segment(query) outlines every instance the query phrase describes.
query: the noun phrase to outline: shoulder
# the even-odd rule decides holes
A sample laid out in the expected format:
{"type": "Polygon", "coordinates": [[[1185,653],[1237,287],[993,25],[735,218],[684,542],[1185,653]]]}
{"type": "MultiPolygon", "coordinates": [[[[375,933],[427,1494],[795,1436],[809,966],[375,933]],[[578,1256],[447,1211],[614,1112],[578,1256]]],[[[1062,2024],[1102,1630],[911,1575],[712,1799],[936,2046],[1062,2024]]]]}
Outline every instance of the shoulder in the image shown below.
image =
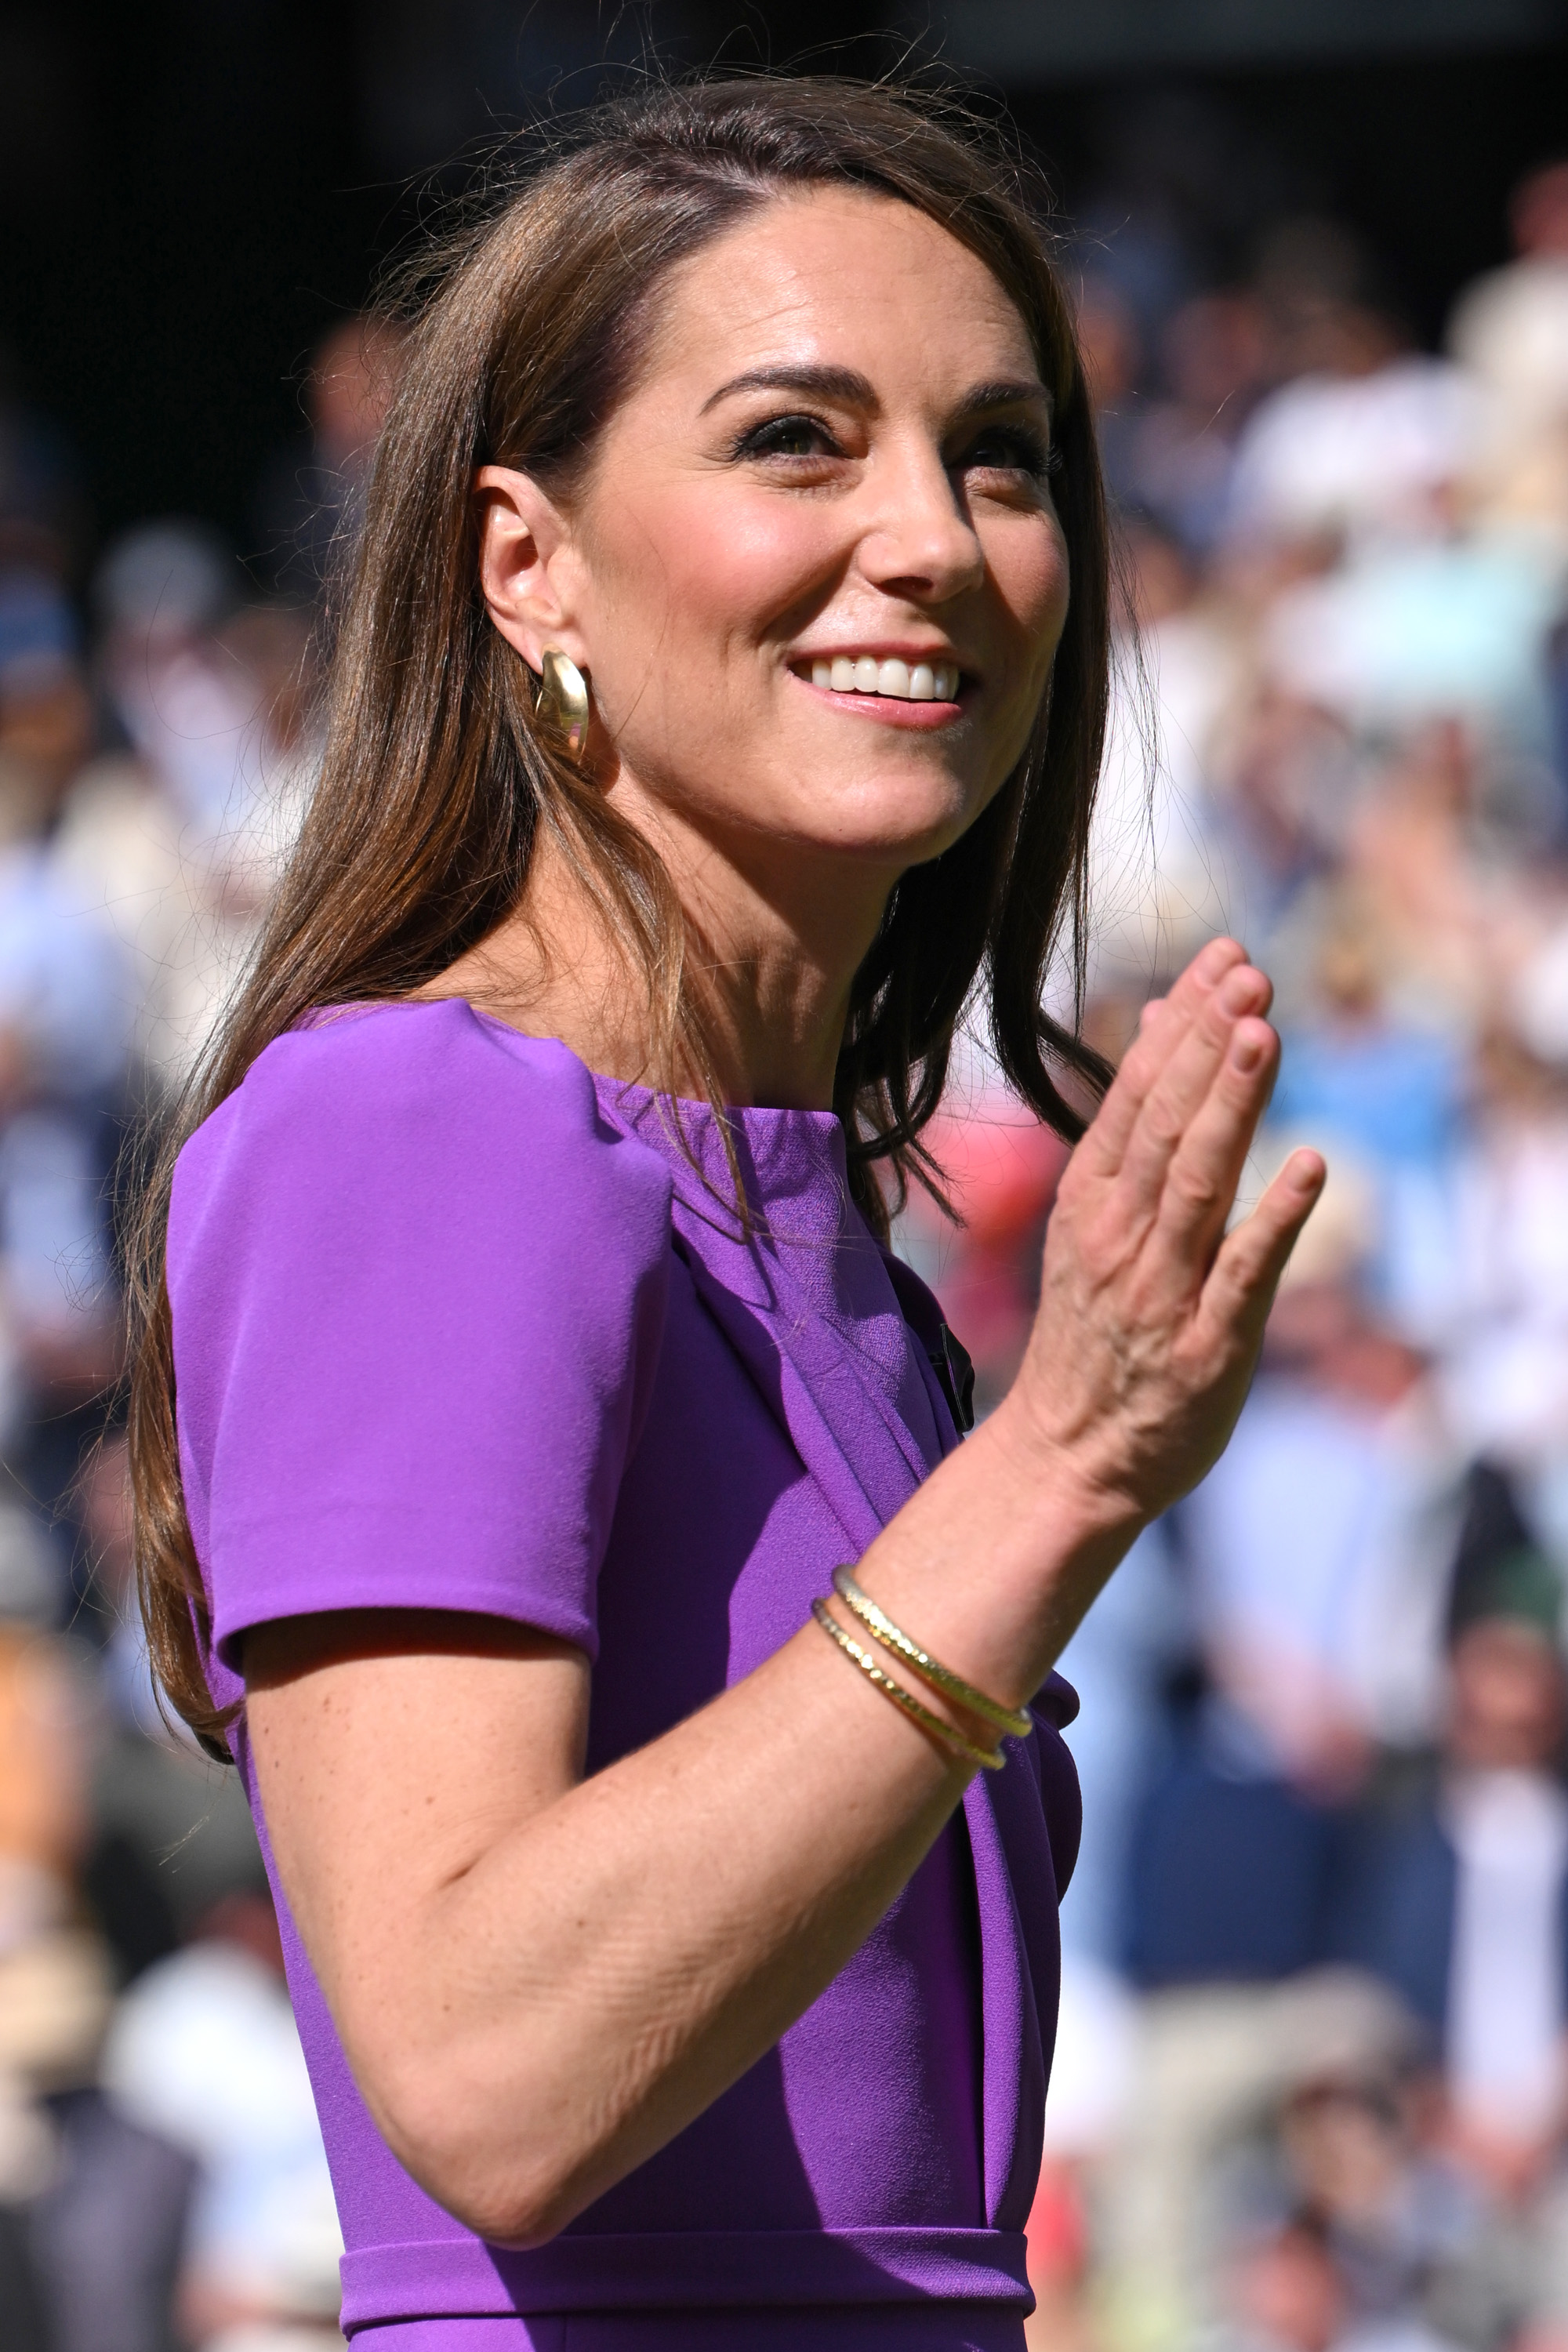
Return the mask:
{"type": "Polygon", "coordinates": [[[220,1647],[267,1619],[337,1607],[454,1607],[518,1618],[589,1650],[595,1644],[593,1589],[623,1469],[658,1376],[670,1269],[669,1179],[658,1156],[600,1119],[593,1077],[563,1046],[518,1036],[456,1002],[378,1008],[321,1021],[276,1041],[184,1149],[171,1207],[167,1257],[183,1473],[220,1647]]]}
{"type": "Polygon", "coordinates": [[[184,1232],[216,1199],[279,1210],[324,1192],[395,1214],[399,1201],[414,1211],[517,1207],[543,1201],[570,1223],[613,1210],[618,1226],[667,1232],[671,1180],[659,1156],[602,1119],[591,1073],[558,1041],[529,1038],[454,1000],[349,1009],[328,1013],[275,1040],[183,1148],[176,1169],[172,1231],[184,1232]]]}
{"type": "Polygon", "coordinates": [[[372,1008],[331,1017],[277,1039],[184,1147],[176,1167],[168,1228],[167,1271],[176,1343],[252,1321],[266,1304],[282,1319],[353,1319],[363,1331],[416,1328],[427,1351],[438,1329],[487,1328],[589,1330],[642,1316],[668,1281],[671,1179],[659,1155],[601,1118],[592,1076],[563,1045],[524,1037],[455,1002],[372,1008]]]}

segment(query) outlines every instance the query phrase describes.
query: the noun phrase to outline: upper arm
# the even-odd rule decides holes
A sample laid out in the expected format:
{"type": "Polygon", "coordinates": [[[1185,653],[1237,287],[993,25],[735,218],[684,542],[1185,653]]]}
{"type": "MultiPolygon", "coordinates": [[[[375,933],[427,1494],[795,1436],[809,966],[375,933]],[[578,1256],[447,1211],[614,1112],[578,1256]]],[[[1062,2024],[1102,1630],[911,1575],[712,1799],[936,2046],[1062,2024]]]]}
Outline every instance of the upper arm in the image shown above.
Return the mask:
{"type": "Polygon", "coordinates": [[[180,1155],[168,1234],[182,1473],[192,1533],[208,1590],[218,1677],[231,1679],[252,1636],[269,1623],[348,1611],[443,1611],[517,1622],[595,1655],[598,1569],[658,1358],[669,1258],[669,1176],[655,1155],[604,1129],[588,1074],[561,1048],[492,1037],[463,1005],[388,1008],[277,1040],[180,1155]]]}
{"type": "Polygon", "coordinates": [[[589,1664],[581,1649],[510,1621],[452,1612],[391,1610],[328,1612],[258,1626],[244,1638],[247,1731],[268,1833],[289,1906],[347,2045],[373,2086],[384,2049],[403,2035],[408,1953],[439,1924],[440,1899],[500,1842],[565,1794],[582,1777],[590,1683],[589,1664]]]}

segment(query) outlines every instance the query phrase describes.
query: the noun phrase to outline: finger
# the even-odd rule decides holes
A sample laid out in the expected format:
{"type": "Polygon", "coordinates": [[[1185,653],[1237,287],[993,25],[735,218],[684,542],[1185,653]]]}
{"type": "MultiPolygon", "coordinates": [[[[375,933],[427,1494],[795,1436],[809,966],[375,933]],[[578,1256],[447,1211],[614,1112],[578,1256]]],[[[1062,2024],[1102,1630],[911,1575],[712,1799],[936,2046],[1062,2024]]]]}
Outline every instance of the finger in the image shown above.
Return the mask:
{"type": "Polygon", "coordinates": [[[1208,1097],[1231,1048],[1238,1023],[1264,1013],[1272,993],[1266,975],[1245,964],[1232,969],[1211,995],[1151,1088],[1123,1152],[1118,1182],[1129,1215],[1151,1214],[1158,1206],[1171,1167],[1190,1124],[1208,1097]]]}
{"type": "Polygon", "coordinates": [[[1096,1172],[1110,1175],[1119,1168],[1134,1124],[1152,1087],[1227,972],[1245,961],[1245,952],[1236,940],[1226,938],[1209,941],[1186,967],[1160,1004],[1158,1016],[1141,1018],[1139,1034],[1124,1056],[1117,1076],[1081,1145],[1096,1172]]]}
{"type": "Polygon", "coordinates": [[[1306,1149],[1294,1151],[1262,1196],[1252,1214],[1226,1238],[1216,1256],[1200,1299],[1197,1320],[1216,1339],[1240,1339],[1252,1346],[1258,1340],[1280,1278],[1301,1230],[1321,1193],[1328,1170],[1321,1153],[1306,1149]]]}
{"type": "Polygon", "coordinates": [[[1279,1042],[1273,1029],[1261,1018],[1244,1018],[1235,1023],[1226,1049],[1214,1071],[1208,1092],[1191,1117],[1166,1171],[1157,1210],[1157,1226],[1184,1275],[1206,1267],[1232,1207],[1257,1127],[1268,1102],[1279,1065],[1279,1042]]]}

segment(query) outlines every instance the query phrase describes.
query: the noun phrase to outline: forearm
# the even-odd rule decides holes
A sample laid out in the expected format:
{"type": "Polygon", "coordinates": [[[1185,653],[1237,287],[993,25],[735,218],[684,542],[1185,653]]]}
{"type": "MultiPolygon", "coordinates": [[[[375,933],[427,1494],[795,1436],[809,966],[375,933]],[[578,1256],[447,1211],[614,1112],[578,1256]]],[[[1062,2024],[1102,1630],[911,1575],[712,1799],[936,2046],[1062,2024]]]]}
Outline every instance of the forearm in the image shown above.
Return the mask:
{"type": "MultiPolygon", "coordinates": [[[[334,1930],[326,1907],[342,1897],[341,1848],[329,1882],[304,1872],[290,1891],[361,2084],[393,2147],[435,2195],[489,2236],[522,2242],[548,2235],[681,2129],[777,2041],[855,1953],[928,1851],[961,1798],[971,1769],[908,1721],[809,1623],[757,1673],[661,1738],[542,1806],[412,1902],[400,1928],[367,1952],[334,1930]]],[[[867,1554],[860,1570],[892,1613],[962,1671],[1010,1701],[1027,1695],[1048,1670],[1042,1591],[1081,1608],[1109,1560],[1105,1538],[1031,1484],[1033,1466],[984,1430],[925,1486],[867,1554]]]]}

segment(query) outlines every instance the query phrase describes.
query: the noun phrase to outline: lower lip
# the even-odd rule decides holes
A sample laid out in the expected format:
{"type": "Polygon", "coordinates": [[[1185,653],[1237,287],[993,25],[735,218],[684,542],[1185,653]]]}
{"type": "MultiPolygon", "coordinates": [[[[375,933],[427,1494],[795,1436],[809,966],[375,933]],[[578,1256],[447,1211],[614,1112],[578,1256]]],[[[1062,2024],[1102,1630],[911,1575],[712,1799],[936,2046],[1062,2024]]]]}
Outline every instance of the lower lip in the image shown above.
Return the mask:
{"type": "Polygon", "coordinates": [[[908,700],[898,698],[836,691],[817,687],[793,670],[788,675],[824,704],[882,724],[916,731],[936,731],[955,722],[964,715],[962,700],[908,700]]]}

